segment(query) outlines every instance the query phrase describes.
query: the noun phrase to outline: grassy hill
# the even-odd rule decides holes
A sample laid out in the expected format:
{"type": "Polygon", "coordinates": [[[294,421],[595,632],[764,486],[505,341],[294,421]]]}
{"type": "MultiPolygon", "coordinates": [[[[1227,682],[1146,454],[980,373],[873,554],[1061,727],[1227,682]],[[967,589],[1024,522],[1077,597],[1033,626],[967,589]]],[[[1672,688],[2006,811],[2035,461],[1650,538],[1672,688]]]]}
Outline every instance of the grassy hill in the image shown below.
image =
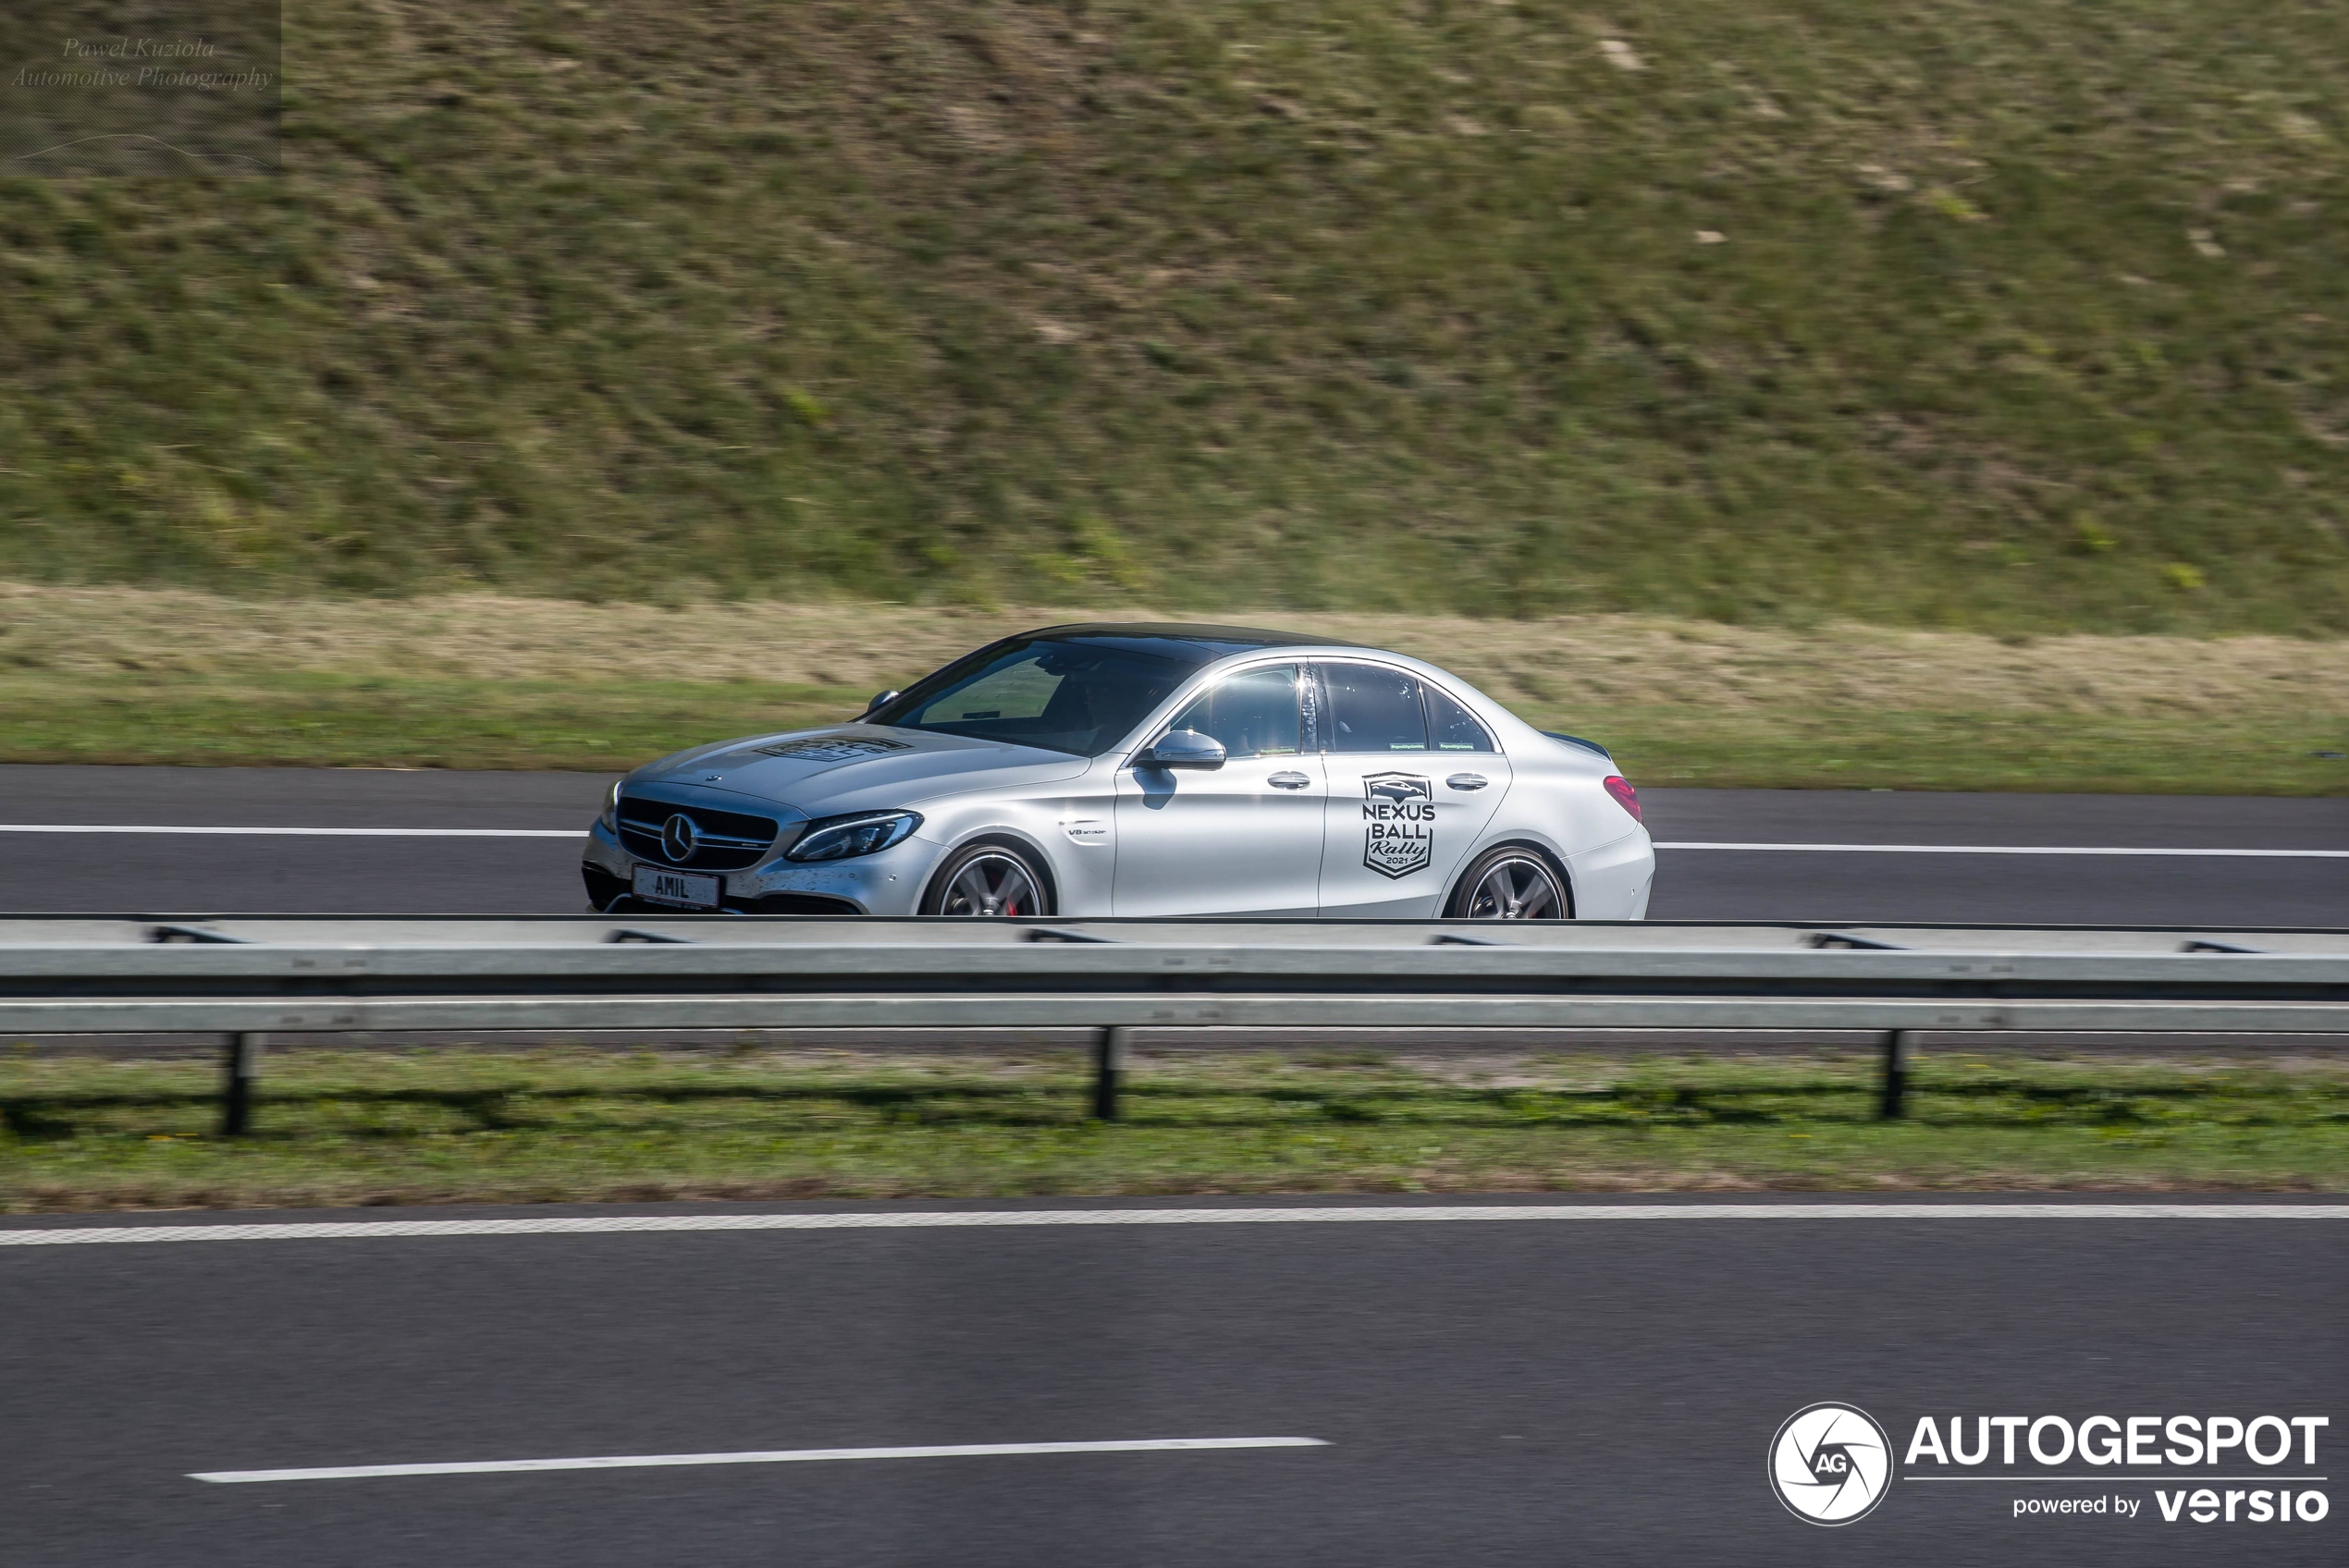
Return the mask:
{"type": "Polygon", "coordinates": [[[1525,615],[1619,610],[1801,624],[1823,618],[1991,629],[2349,631],[2349,7],[2301,0],[2237,7],[2198,0],[1645,0],[1597,16],[1553,0],[287,0],[287,174],[246,180],[0,181],[0,577],[383,594],[462,586],[605,598],[861,595],[982,605],[1141,594],[1164,605],[1525,615]]]}

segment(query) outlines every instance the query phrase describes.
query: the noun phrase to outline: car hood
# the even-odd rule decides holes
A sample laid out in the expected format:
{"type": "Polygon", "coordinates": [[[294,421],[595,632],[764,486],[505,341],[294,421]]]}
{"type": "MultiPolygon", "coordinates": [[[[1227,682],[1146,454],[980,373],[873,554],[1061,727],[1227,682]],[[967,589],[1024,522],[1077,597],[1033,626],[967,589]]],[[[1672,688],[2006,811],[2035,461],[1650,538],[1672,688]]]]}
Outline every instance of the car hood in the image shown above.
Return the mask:
{"type": "Polygon", "coordinates": [[[1071,778],[1089,767],[1089,759],[1045,750],[904,729],[853,724],[740,739],[671,754],[629,775],[630,785],[689,786],[694,790],[736,794],[795,809],[811,817],[920,803],[939,796],[1071,778]]]}

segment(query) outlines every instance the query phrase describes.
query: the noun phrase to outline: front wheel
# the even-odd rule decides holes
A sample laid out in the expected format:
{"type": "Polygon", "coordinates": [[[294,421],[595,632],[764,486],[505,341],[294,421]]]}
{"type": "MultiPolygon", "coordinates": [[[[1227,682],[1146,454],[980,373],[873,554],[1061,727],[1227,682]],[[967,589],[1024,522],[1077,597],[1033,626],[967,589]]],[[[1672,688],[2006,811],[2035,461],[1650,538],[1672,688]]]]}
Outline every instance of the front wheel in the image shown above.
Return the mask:
{"type": "Polygon", "coordinates": [[[1531,848],[1506,846],[1487,851],[1474,862],[1457,884],[1445,912],[1449,918],[1507,920],[1571,918],[1571,901],[1564,877],[1548,857],[1531,848]]]}
{"type": "Polygon", "coordinates": [[[1050,916],[1052,913],[1047,881],[1025,851],[1002,844],[983,843],[954,852],[933,878],[920,912],[929,915],[983,917],[1050,916]]]}

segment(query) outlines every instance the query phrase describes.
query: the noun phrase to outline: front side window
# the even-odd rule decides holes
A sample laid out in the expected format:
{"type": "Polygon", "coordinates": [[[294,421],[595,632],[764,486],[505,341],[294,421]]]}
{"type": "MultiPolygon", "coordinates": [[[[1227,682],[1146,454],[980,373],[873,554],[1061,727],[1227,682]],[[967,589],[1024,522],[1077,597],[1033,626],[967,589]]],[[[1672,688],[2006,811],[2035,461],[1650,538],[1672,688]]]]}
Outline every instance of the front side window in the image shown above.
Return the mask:
{"type": "Polygon", "coordinates": [[[1303,747],[1297,666],[1286,665],[1245,670],[1217,683],[1193,702],[1167,727],[1171,729],[1191,729],[1210,736],[1223,744],[1229,759],[1297,754],[1303,747]]]}
{"type": "Polygon", "coordinates": [[[1428,728],[1418,679],[1403,671],[1368,665],[1333,664],[1322,668],[1327,704],[1322,724],[1323,748],[1333,753],[1425,753],[1429,748],[1428,728]]]}
{"type": "Polygon", "coordinates": [[[1122,740],[1178,687],[1197,666],[1133,650],[1078,642],[1014,639],[984,648],[934,673],[867,717],[868,723],[952,734],[1095,757],[1122,740]]]}

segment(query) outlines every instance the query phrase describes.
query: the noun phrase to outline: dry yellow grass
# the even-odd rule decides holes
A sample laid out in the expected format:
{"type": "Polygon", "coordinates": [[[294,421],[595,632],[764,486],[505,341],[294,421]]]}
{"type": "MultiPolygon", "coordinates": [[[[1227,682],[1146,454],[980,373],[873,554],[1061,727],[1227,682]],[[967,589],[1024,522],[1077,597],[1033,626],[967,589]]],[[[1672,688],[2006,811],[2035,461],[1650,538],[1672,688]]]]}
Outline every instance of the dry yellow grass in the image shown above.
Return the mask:
{"type": "MultiPolygon", "coordinates": [[[[1154,619],[1149,607],[1096,606],[979,610],[853,604],[724,603],[675,607],[468,595],[394,600],[242,600],[184,591],[0,585],[0,667],[18,675],[228,678],[309,673],[501,681],[752,681],[863,690],[901,682],[999,634],[1068,620],[1154,619]]],[[[1982,635],[1839,625],[1796,631],[1631,616],[1515,621],[1236,610],[1224,618],[1395,648],[1455,669],[1504,702],[1543,711],[1613,708],[2073,714],[2128,718],[2300,717],[2349,714],[2349,643],[2267,637],[2065,636],[2011,643],[1982,635]]]]}
{"type": "MultiPolygon", "coordinates": [[[[404,599],[248,600],[178,590],[0,586],[0,760],[54,762],[605,768],[706,741],[842,719],[876,689],[901,684],[995,635],[1064,620],[1153,619],[1150,606],[1107,605],[978,610],[847,603],[598,604],[474,594],[404,599]]],[[[1801,631],[1630,616],[1519,621],[1234,609],[1225,617],[1399,649],[1454,668],[1538,726],[1600,737],[1642,785],[2349,795],[2349,643],[2266,637],[2068,636],[2031,640],[1841,624],[1801,631]]]]}

